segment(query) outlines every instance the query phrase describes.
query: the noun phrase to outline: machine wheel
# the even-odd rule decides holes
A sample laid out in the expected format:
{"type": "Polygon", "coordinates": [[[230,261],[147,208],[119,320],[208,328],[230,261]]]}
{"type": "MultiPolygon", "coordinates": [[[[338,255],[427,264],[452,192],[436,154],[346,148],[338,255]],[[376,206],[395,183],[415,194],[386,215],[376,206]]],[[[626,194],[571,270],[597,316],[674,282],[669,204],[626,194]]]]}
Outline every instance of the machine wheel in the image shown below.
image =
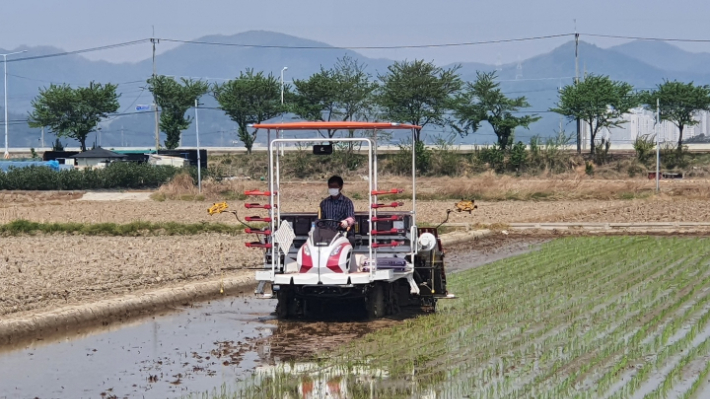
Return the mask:
{"type": "Polygon", "coordinates": [[[279,319],[292,319],[297,317],[299,312],[299,301],[297,301],[291,289],[283,289],[283,286],[281,290],[277,292],[277,298],[278,300],[276,308],[276,314],[279,319]]]}
{"type": "Polygon", "coordinates": [[[383,286],[380,284],[375,284],[368,292],[365,301],[365,305],[368,319],[374,319],[379,318],[385,316],[385,299],[383,286]]]}
{"type": "Polygon", "coordinates": [[[435,313],[436,311],[437,299],[433,297],[421,297],[420,302],[421,310],[426,313],[435,313]]]}
{"type": "Polygon", "coordinates": [[[387,284],[385,291],[386,304],[385,302],[386,312],[387,315],[397,315],[400,311],[398,298],[398,294],[394,284],[387,284]]]}

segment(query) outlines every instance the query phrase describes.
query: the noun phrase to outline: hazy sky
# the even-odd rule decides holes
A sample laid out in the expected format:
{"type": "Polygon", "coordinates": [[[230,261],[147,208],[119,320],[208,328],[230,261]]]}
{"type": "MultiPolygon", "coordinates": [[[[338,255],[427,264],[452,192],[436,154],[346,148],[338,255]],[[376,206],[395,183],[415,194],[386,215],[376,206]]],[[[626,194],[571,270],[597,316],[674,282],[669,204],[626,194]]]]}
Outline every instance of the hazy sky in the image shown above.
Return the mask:
{"type": "MultiPolygon", "coordinates": [[[[462,1],[440,0],[246,0],[141,0],[137,1],[115,0],[2,0],[0,27],[0,48],[10,49],[23,45],[50,45],[72,50],[150,37],[154,25],[156,37],[192,39],[211,34],[231,34],[254,29],[277,31],[340,46],[369,45],[395,45],[458,42],[525,37],[574,32],[574,18],[580,32],[638,36],[650,36],[710,39],[710,0],[526,0],[462,1]]],[[[441,64],[456,61],[502,62],[509,62],[551,50],[569,38],[533,42],[440,49],[361,51],[368,56],[399,59],[416,57],[434,60],[441,64]]],[[[113,61],[134,61],[150,57],[150,46],[146,45],[92,53],[86,57],[113,61]]],[[[617,40],[601,40],[582,36],[582,39],[604,46],[621,43],[617,40]]],[[[709,44],[678,45],[694,51],[710,51],[709,44]]],[[[159,49],[168,49],[167,44],[160,44],[159,49]]]]}

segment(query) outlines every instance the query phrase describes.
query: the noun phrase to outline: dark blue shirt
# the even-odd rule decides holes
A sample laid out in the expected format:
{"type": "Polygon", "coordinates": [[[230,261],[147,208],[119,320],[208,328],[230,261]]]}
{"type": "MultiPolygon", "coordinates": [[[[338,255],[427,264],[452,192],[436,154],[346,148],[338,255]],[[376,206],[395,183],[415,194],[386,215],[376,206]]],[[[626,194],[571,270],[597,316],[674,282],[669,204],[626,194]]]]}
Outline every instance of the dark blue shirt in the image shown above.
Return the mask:
{"type": "Polygon", "coordinates": [[[352,226],[355,220],[354,207],[353,202],[348,198],[341,194],[338,197],[334,198],[330,196],[323,200],[320,205],[322,219],[331,219],[339,221],[346,220],[352,226]]]}

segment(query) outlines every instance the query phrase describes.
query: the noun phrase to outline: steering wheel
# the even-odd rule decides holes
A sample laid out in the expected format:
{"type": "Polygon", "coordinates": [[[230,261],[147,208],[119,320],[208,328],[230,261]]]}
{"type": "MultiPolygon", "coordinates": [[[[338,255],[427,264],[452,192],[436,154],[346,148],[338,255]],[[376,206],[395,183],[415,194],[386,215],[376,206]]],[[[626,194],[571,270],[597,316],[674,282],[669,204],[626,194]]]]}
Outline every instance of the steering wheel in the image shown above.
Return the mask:
{"type": "Polygon", "coordinates": [[[319,219],[316,223],[315,225],[320,228],[329,229],[337,231],[340,230],[345,230],[340,227],[340,225],[341,221],[333,219],[319,219]],[[328,223],[335,223],[337,226],[334,230],[328,223]]]}

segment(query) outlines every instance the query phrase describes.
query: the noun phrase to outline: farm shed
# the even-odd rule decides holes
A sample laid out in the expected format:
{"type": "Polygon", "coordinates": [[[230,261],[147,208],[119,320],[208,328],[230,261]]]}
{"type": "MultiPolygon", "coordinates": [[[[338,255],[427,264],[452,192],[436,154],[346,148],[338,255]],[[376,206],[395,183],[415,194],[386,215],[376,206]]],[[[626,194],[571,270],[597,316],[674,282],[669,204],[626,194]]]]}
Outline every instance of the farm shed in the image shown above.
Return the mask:
{"type": "Polygon", "coordinates": [[[109,163],[121,160],[127,157],[126,155],[117,153],[98,147],[97,148],[74,155],[70,157],[76,160],[78,167],[103,167],[109,163]]]}

